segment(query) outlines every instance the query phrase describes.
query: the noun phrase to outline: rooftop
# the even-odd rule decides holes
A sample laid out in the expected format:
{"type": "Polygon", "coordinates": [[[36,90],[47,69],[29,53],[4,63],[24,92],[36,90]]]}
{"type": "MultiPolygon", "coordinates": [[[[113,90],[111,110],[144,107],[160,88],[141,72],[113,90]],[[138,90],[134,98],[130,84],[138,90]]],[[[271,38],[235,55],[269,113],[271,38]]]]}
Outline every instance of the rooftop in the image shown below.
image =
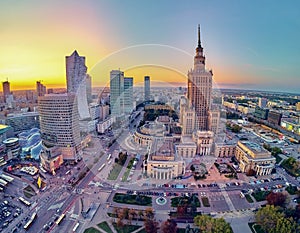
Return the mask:
{"type": "Polygon", "coordinates": [[[254,142],[252,142],[245,140],[246,141],[241,141],[241,142],[254,152],[258,152],[256,153],[262,152],[264,151],[263,147],[258,144],[254,142]]]}

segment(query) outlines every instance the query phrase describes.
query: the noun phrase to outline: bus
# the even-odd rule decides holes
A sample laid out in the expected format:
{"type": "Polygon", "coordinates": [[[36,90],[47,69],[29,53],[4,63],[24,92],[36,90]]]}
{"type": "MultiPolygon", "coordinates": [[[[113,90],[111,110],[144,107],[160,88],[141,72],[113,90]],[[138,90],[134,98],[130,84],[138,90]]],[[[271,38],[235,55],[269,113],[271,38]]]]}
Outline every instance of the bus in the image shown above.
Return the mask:
{"type": "Polygon", "coordinates": [[[5,180],[1,179],[0,180],[0,184],[4,186],[6,186],[8,184],[5,180]]]}
{"type": "Polygon", "coordinates": [[[105,164],[103,164],[99,167],[98,171],[101,171],[105,166],[105,164]]]}
{"type": "Polygon", "coordinates": [[[28,221],[24,226],[24,229],[27,230],[30,228],[37,217],[37,213],[35,212],[34,212],[31,217],[28,221]]]}
{"type": "Polygon", "coordinates": [[[31,203],[23,198],[24,197],[19,197],[19,200],[24,204],[27,206],[31,206],[31,203]]]}
{"type": "Polygon", "coordinates": [[[73,230],[74,233],[75,233],[77,229],[79,226],[79,222],[77,222],[74,227],[73,230]]]}
{"type": "Polygon", "coordinates": [[[58,226],[65,217],[65,214],[63,214],[65,213],[61,214],[59,218],[57,219],[55,223],[56,223],[58,226]]]}
{"type": "Polygon", "coordinates": [[[72,170],[68,170],[65,174],[66,175],[68,175],[71,171],[72,170]]]}
{"type": "Polygon", "coordinates": [[[107,157],[107,161],[109,161],[111,159],[111,155],[110,153],[107,157]]]}
{"type": "Polygon", "coordinates": [[[0,177],[8,182],[11,182],[15,179],[7,175],[3,174],[1,174],[0,177]]]}

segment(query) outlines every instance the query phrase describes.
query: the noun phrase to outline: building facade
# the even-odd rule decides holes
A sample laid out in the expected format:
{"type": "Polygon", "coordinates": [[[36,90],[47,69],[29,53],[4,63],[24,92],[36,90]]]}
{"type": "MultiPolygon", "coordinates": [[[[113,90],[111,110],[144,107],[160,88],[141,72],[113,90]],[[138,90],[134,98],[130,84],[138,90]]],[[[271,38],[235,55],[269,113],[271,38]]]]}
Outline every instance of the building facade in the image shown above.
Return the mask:
{"type": "Polygon", "coordinates": [[[6,81],[5,81],[3,82],[2,83],[3,91],[4,101],[6,104],[6,100],[9,95],[11,95],[10,86],[10,82],[6,81]]]}
{"type": "Polygon", "coordinates": [[[255,110],[256,111],[252,114],[256,117],[264,120],[267,120],[269,111],[269,109],[263,108],[265,109],[258,107],[256,107],[255,110]]]}
{"type": "Polygon", "coordinates": [[[133,110],[133,78],[131,77],[124,77],[124,113],[126,114],[130,114],[133,110]]]}
{"type": "Polygon", "coordinates": [[[263,97],[259,97],[258,102],[258,107],[262,108],[266,108],[267,107],[268,99],[263,97]]]}
{"type": "Polygon", "coordinates": [[[280,112],[273,111],[269,111],[267,121],[275,125],[280,125],[281,121],[282,115],[280,112]]]}
{"type": "Polygon", "coordinates": [[[145,76],[144,79],[144,99],[145,101],[149,101],[150,99],[150,76],[145,76]]]}
{"type": "Polygon", "coordinates": [[[39,113],[37,112],[28,112],[24,113],[8,114],[6,120],[6,124],[11,126],[12,127],[15,134],[21,133],[21,132],[29,130],[33,128],[40,128],[39,117],[39,113]]]}
{"type": "Polygon", "coordinates": [[[120,116],[123,112],[123,108],[124,104],[123,100],[124,84],[124,72],[123,72],[119,70],[112,70],[110,73],[110,101],[111,115],[116,116],[120,116]]]}
{"type": "Polygon", "coordinates": [[[197,146],[197,154],[202,155],[200,156],[210,155],[212,151],[214,140],[214,133],[211,131],[204,131],[196,130],[198,131],[194,131],[192,137],[197,146]]]}
{"type": "Polygon", "coordinates": [[[195,122],[195,130],[209,130],[209,113],[211,106],[212,81],[212,71],[207,71],[205,68],[205,57],[203,53],[203,49],[201,45],[200,34],[200,27],[198,27],[198,45],[196,49],[196,54],[194,58],[194,68],[188,72],[188,90],[187,97],[192,108],[194,108],[196,117],[195,122]]]}
{"type": "Polygon", "coordinates": [[[263,147],[256,143],[247,140],[245,141],[238,141],[236,149],[236,158],[239,164],[239,167],[241,171],[247,173],[251,171],[249,170],[254,170],[255,174],[260,176],[267,175],[271,174],[272,170],[275,166],[276,161],[275,157],[272,156],[271,153],[264,149],[263,147]]]}
{"type": "Polygon", "coordinates": [[[81,142],[79,124],[79,120],[77,103],[75,94],[69,93],[64,94],[48,94],[42,97],[39,97],[38,102],[40,121],[40,127],[42,135],[43,145],[46,147],[51,147],[56,146],[60,147],[62,155],[64,160],[72,160],[77,161],[82,157],[81,142]]]}
{"type": "Polygon", "coordinates": [[[37,81],[36,84],[36,88],[37,96],[44,96],[46,93],[46,86],[45,86],[40,82],[42,81],[37,81]]]}
{"type": "Polygon", "coordinates": [[[85,64],[85,57],[83,56],[79,56],[78,52],[75,50],[70,56],[66,56],[66,73],[67,89],[67,93],[71,93],[75,94],[78,103],[77,108],[78,106],[79,118],[81,120],[87,119],[90,117],[88,109],[87,92],[86,78],[87,76],[87,68],[85,64]]]}
{"type": "Polygon", "coordinates": [[[152,178],[161,180],[172,179],[182,175],[185,173],[185,162],[175,151],[174,145],[172,140],[165,139],[161,140],[155,139],[148,148],[148,159],[144,163],[143,169],[146,174],[147,175],[152,178]]]}

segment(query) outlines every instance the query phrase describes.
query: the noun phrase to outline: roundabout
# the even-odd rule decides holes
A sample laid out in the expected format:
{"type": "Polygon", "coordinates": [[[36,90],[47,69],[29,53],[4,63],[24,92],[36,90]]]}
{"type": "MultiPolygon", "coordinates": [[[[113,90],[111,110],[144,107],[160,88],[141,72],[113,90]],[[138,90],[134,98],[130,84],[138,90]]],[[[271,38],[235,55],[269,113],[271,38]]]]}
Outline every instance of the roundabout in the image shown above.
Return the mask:
{"type": "Polygon", "coordinates": [[[160,197],[156,199],[156,204],[161,205],[165,205],[167,202],[166,198],[162,197],[160,197]]]}

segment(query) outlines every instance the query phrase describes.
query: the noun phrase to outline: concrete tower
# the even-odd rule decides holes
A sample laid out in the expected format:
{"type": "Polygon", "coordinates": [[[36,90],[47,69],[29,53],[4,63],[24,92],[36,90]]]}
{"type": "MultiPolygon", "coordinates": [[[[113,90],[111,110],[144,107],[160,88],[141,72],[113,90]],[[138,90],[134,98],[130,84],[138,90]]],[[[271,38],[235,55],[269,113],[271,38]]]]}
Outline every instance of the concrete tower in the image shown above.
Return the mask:
{"type": "Polygon", "coordinates": [[[150,76],[145,76],[144,79],[144,99],[145,101],[149,101],[150,99],[150,76]]]}
{"type": "Polygon", "coordinates": [[[191,106],[195,111],[195,129],[203,131],[209,130],[209,113],[211,106],[212,81],[212,71],[207,71],[205,68],[205,57],[203,54],[203,49],[201,45],[200,32],[200,26],[198,26],[198,45],[196,49],[196,54],[194,58],[194,68],[188,72],[188,91],[187,95],[189,102],[191,106]]]}
{"type": "Polygon", "coordinates": [[[2,82],[3,91],[4,101],[5,102],[6,102],[6,98],[11,94],[10,87],[10,82],[6,81],[2,82]]]}

